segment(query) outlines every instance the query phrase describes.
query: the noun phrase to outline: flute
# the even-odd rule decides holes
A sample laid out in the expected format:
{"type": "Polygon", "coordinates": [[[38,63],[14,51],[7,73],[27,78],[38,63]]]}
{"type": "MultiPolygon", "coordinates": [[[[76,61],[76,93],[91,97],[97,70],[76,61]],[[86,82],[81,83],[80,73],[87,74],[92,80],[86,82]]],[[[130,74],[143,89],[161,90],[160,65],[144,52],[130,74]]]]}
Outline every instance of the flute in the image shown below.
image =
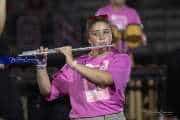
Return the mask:
{"type": "MultiPolygon", "coordinates": [[[[50,49],[46,52],[42,52],[40,53],[36,50],[34,50],[22,52],[22,54],[17,55],[19,56],[32,56],[46,54],[46,53],[49,54],[54,54],[58,51],[55,50],[56,48],[52,49],[50,49]]],[[[84,51],[88,50],[99,49],[107,47],[113,47],[113,45],[102,45],[100,46],[87,47],[73,48],[72,50],[73,52],[84,51]]]]}

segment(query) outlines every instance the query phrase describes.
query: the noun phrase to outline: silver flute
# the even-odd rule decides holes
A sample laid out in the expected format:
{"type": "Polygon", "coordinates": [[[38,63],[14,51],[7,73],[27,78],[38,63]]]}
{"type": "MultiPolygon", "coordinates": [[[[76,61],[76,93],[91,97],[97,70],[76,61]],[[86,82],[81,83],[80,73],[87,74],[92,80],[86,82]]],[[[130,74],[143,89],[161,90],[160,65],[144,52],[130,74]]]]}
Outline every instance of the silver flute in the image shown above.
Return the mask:
{"type": "MultiPolygon", "coordinates": [[[[58,51],[55,50],[56,48],[52,49],[48,49],[48,51],[46,52],[41,52],[41,53],[36,50],[26,51],[25,51],[18,55],[19,56],[32,56],[46,54],[46,53],[49,54],[54,54],[58,51]]],[[[113,47],[113,45],[101,45],[99,46],[87,47],[73,48],[72,50],[73,52],[84,51],[96,49],[99,49],[109,47],[113,47]]]]}

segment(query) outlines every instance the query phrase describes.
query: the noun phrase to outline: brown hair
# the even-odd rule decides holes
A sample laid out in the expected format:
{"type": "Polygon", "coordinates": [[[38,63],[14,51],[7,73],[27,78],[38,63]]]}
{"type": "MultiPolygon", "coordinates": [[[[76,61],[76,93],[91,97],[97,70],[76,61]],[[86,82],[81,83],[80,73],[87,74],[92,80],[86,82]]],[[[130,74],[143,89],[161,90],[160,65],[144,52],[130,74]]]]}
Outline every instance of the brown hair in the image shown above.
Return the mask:
{"type": "Polygon", "coordinates": [[[106,23],[110,25],[109,21],[108,20],[108,16],[106,15],[101,15],[97,16],[92,16],[88,17],[86,27],[87,32],[94,24],[98,22],[102,22],[106,23]]]}
{"type": "Polygon", "coordinates": [[[119,32],[118,30],[119,29],[114,26],[112,26],[108,19],[108,16],[106,15],[100,15],[98,16],[90,16],[87,20],[86,28],[86,32],[87,34],[86,35],[88,36],[88,32],[90,28],[91,30],[91,28],[95,23],[99,22],[103,22],[108,24],[111,28],[112,32],[112,36],[113,40],[112,43],[115,43],[122,38],[122,34],[120,30],[119,32]]]}

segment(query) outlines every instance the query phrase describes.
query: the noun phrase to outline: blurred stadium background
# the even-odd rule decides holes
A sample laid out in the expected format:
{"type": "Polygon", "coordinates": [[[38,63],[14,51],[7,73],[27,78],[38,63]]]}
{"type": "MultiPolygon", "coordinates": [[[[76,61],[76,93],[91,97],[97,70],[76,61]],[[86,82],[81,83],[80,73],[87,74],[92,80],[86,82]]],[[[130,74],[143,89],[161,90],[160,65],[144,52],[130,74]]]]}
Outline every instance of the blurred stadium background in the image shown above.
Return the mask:
{"type": "MultiPolygon", "coordinates": [[[[136,66],[133,70],[132,77],[127,90],[127,94],[126,113],[129,120],[162,120],[162,116],[165,115],[167,120],[174,120],[175,118],[170,116],[178,116],[180,111],[179,105],[178,92],[180,90],[178,84],[178,72],[173,71],[174,69],[179,70],[178,60],[180,56],[178,50],[180,47],[180,1],[176,0],[168,0],[164,1],[156,0],[128,0],[127,3],[138,11],[143,22],[145,32],[147,36],[147,46],[141,47],[135,50],[135,56],[136,66]]],[[[93,15],[98,8],[108,3],[108,0],[41,0],[8,0],[8,15],[5,30],[0,41],[0,47],[5,54],[16,55],[21,52],[27,50],[36,49],[41,45],[51,48],[67,45],[71,45],[74,47],[87,46],[87,44],[84,33],[85,29],[86,18],[93,15]],[[34,4],[30,2],[33,1],[34,4]]],[[[13,86],[19,91],[14,92],[11,99],[20,99],[21,102],[13,103],[12,104],[19,104],[19,113],[22,113],[25,120],[64,120],[63,116],[67,116],[70,107],[68,97],[65,96],[50,103],[44,102],[39,93],[36,82],[35,71],[33,67],[29,66],[25,66],[9,66],[7,73],[0,76],[9,76],[4,78],[14,82],[13,86]]],[[[58,58],[51,56],[48,69],[51,73],[64,64],[64,60],[62,58],[58,58]]],[[[12,105],[12,109],[17,109],[14,106],[12,105]]]]}

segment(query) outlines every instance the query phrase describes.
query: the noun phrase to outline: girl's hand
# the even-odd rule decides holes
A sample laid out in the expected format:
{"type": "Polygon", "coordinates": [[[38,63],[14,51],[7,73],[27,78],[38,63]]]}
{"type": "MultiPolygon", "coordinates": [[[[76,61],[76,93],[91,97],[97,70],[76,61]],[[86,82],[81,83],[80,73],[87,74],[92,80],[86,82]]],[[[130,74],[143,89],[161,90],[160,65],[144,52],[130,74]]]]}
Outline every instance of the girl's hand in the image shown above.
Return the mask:
{"type": "Polygon", "coordinates": [[[56,48],[57,53],[61,53],[65,55],[66,59],[66,63],[70,65],[72,67],[74,67],[75,64],[72,53],[72,47],[70,46],[66,46],[64,47],[56,48]]]}

